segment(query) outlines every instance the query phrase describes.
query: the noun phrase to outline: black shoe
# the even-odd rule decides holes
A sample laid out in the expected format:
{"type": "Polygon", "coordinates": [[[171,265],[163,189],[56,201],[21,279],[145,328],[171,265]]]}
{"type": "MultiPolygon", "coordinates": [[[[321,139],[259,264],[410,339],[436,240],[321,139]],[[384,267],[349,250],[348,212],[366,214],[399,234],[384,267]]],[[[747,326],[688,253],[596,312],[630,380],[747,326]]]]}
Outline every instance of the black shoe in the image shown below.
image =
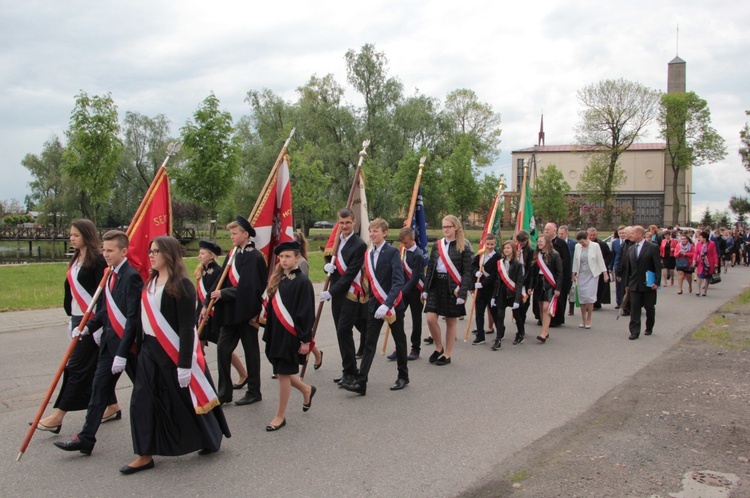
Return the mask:
{"type": "Polygon", "coordinates": [[[614,309],[618,309],[618,311],[621,307],[620,305],[616,305],[614,308],[614,309]]]}
{"type": "Polygon", "coordinates": [[[217,452],[218,451],[208,448],[204,448],[200,450],[199,449],[198,454],[200,456],[206,456],[217,452]]]}
{"type": "Polygon", "coordinates": [[[270,424],[266,426],[266,431],[268,432],[272,432],[277,431],[286,425],[286,421],[284,417],[281,424],[275,426],[270,424]]]}
{"type": "Polygon", "coordinates": [[[411,350],[408,356],[407,357],[408,360],[415,360],[419,358],[420,356],[420,351],[416,349],[411,349],[411,350]]]}
{"type": "Polygon", "coordinates": [[[539,318],[536,323],[536,324],[540,326],[542,325],[542,322],[539,318]]]}
{"type": "MultiPolygon", "coordinates": [[[[60,424],[56,426],[47,426],[39,422],[36,428],[36,430],[51,432],[54,434],[59,434],[61,430],[61,424],[60,424]]],[[[33,422],[29,422],[29,426],[31,426],[33,422]]]]}
{"type": "Polygon", "coordinates": [[[525,338],[523,337],[516,336],[512,344],[514,345],[518,345],[522,343],[523,343],[525,338]]]}
{"type": "Polygon", "coordinates": [[[485,333],[486,334],[490,335],[494,333],[494,329],[492,330],[486,330],[485,333]]]}
{"type": "Polygon", "coordinates": [[[496,351],[500,349],[501,349],[501,341],[496,339],[491,347],[491,350],[496,351]]]}
{"type": "Polygon", "coordinates": [[[250,394],[246,394],[244,397],[236,401],[235,404],[239,406],[249,405],[258,402],[262,400],[262,398],[263,397],[250,394]]]}
{"type": "Polygon", "coordinates": [[[568,316],[574,316],[574,312],[573,311],[569,311],[571,312],[568,312],[568,316]]]}
{"type": "Polygon", "coordinates": [[[653,331],[651,330],[646,330],[644,333],[644,335],[648,335],[646,336],[652,335],[653,331]]]}
{"type": "Polygon", "coordinates": [[[362,359],[363,357],[364,352],[362,351],[357,351],[355,355],[355,359],[362,359]]]}
{"type": "Polygon", "coordinates": [[[91,455],[93,446],[84,445],[76,436],[70,441],[66,442],[62,442],[58,441],[53,443],[55,446],[65,451],[79,451],[83,454],[87,455],[91,455]]]}
{"type": "Polygon", "coordinates": [[[630,312],[628,311],[623,311],[621,315],[622,316],[630,316],[630,312]]]}
{"type": "Polygon", "coordinates": [[[476,337],[474,341],[472,341],[472,345],[477,345],[484,344],[485,342],[485,338],[483,337],[478,337],[480,336],[476,337]]]}
{"type": "Polygon", "coordinates": [[[366,395],[366,383],[360,380],[356,380],[350,383],[346,383],[342,385],[343,389],[364,396],[366,395]]]}
{"type": "Polygon", "coordinates": [[[435,351],[430,355],[429,360],[428,358],[429,363],[434,363],[443,355],[444,351],[444,349],[440,351],[435,351]]]}
{"type": "Polygon", "coordinates": [[[249,380],[249,375],[245,380],[244,382],[240,383],[236,383],[232,386],[234,390],[238,390],[241,389],[246,386],[249,380]]]}
{"type": "Polygon", "coordinates": [[[334,377],[334,382],[341,388],[344,384],[353,382],[355,380],[355,376],[353,375],[342,375],[341,377],[335,378],[334,377]]]}
{"type": "Polygon", "coordinates": [[[386,357],[387,359],[392,361],[397,359],[397,354],[395,350],[392,354],[390,354],[386,357]]]}
{"type": "Polygon", "coordinates": [[[540,335],[536,337],[537,340],[541,342],[540,343],[544,344],[549,337],[549,334],[547,337],[543,337],[540,335]]]}
{"type": "Polygon", "coordinates": [[[154,461],[153,459],[148,463],[138,467],[133,467],[126,465],[118,470],[124,475],[128,475],[136,473],[141,471],[148,470],[154,468],[154,461]]]}
{"type": "Polygon", "coordinates": [[[436,362],[435,364],[439,366],[442,366],[447,365],[451,363],[451,358],[449,357],[441,356],[436,362]]]}
{"type": "Polygon", "coordinates": [[[320,351],[320,363],[314,363],[314,370],[319,370],[317,369],[321,368],[323,361],[323,351],[320,351]]]}
{"type": "Polygon", "coordinates": [[[639,338],[639,336],[634,334],[630,334],[629,339],[630,340],[635,340],[639,338]]]}
{"type": "Polygon", "coordinates": [[[475,329],[471,331],[471,334],[476,335],[478,331],[479,330],[475,329]]]}
{"type": "Polygon", "coordinates": [[[433,344],[434,342],[435,341],[431,338],[433,337],[428,337],[423,340],[423,342],[426,344],[433,344]]]}
{"type": "Polygon", "coordinates": [[[108,416],[102,418],[101,423],[105,423],[109,421],[118,420],[122,419],[122,415],[121,410],[118,410],[118,411],[108,416]]]}
{"type": "Polygon", "coordinates": [[[311,391],[310,398],[308,403],[303,403],[303,412],[307,412],[311,407],[313,398],[316,393],[317,390],[315,386],[311,386],[311,391]]]}
{"type": "Polygon", "coordinates": [[[409,384],[409,380],[407,379],[398,378],[394,384],[390,388],[391,391],[402,390],[405,386],[409,384]]]}

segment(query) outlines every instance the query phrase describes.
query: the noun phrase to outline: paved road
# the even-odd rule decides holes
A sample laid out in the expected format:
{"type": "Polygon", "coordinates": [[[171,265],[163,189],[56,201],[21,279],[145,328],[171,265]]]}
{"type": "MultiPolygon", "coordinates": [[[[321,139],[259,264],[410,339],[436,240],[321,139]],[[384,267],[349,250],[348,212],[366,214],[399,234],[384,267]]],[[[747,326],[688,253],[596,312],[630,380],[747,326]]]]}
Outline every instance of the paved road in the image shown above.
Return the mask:
{"type": "MultiPolygon", "coordinates": [[[[588,409],[598,398],[655,359],[713,311],[743,290],[749,270],[735,267],[706,299],[690,294],[677,295],[674,286],[660,291],[655,335],[628,342],[627,319],[616,320],[612,305],[596,313],[592,330],[579,329],[577,317],[560,329],[552,329],[551,338],[544,346],[534,340],[540,329],[529,320],[527,342],[517,347],[505,341],[501,352],[458,343],[450,366],[442,367],[427,364],[426,357],[410,364],[411,384],[401,393],[387,390],[396,377],[395,364],[376,357],[366,398],[337,389],[330,380],[339,372],[339,358],[328,305],[324,312],[317,343],[325,353],[324,367],[306,378],[319,388],[312,410],[304,415],[301,410],[302,397],[294,393],[287,414],[288,426],[276,433],[266,433],[264,428],[275,412],[277,393],[268,363],[263,363],[263,402],[247,407],[227,406],[226,413],[234,437],[225,441],[221,452],[211,456],[156,457],[156,470],[132,476],[121,476],[116,470],[133,459],[128,418],[102,425],[93,457],[65,453],[52,446],[52,442],[69,438],[81,428],[83,412],[69,413],[60,436],[37,433],[21,462],[15,463],[17,452],[67,341],[61,310],[0,314],[0,456],[0,484],[3,496],[141,496],[210,493],[252,496],[455,496],[483,479],[495,464],[588,409]]],[[[128,407],[131,385],[124,377],[117,391],[123,407],[128,407]]],[[[207,353],[215,373],[215,349],[207,353]]]]}

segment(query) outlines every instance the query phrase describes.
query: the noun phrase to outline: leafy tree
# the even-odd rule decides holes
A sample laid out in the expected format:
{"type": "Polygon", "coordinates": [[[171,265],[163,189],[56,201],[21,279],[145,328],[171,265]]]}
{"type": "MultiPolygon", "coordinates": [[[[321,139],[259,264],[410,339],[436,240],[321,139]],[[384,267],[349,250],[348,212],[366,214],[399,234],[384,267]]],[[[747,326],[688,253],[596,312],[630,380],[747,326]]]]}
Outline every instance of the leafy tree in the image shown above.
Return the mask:
{"type": "Polygon", "coordinates": [[[460,138],[466,136],[470,138],[472,148],[477,166],[484,166],[490,164],[495,158],[499,152],[500,137],[501,133],[500,124],[500,115],[494,112],[490,105],[480,102],[475,92],[469,89],[458,89],[449,93],[446,98],[444,114],[454,127],[454,133],[460,138]]]}
{"type": "Polygon", "coordinates": [[[568,209],[565,199],[566,194],[570,192],[570,186],[564,179],[563,174],[553,163],[541,169],[536,179],[532,192],[534,215],[539,217],[544,220],[554,221],[558,223],[566,219],[568,209]]]}
{"type": "Polygon", "coordinates": [[[662,94],[658,120],[660,128],[660,137],[666,140],[667,144],[666,152],[669,159],[673,174],[673,212],[672,216],[675,221],[679,219],[680,210],[678,176],[680,172],[694,166],[699,166],[706,163],[712,163],[722,160],[726,155],[724,140],[711,125],[710,111],[706,101],[700,98],[693,92],[682,93],[662,94]]]}
{"type": "MultiPolygon", "coordinates": [[[[508,190],[508,184],[504,175],[501,174],[499,178],[493,174],[485,174],[482,179],[478,184],[479,194],[476,210],[483,215],[483,221],[485,223],[490,214],[496,193],[497,194],[500,181],[502,180],[504,184],[504,190],[508,190]]],[[[501,198],[500,208],[502,213],[504,206],[501,198]]]]}
{"type": "Polygon", "coordinates": [[[728,210],[718,210],[718,208],[715,212],[713,217],[717,225],[713,228],[720,227],[730,227],[732,223],[730,215],[728,210]]]}
{"type": "Polygon", "coordinates": [[[624,184],[627,179],[627,173],[617,164],[612,175],[607,155],[601,154],[592,154],[582,172],[576,188],[578,192],[591,202],[597,202],[602,203],[613,199],[607,196],[607,189],[611,189],[615,192],[624,184]]]}
{"type": "Polygon", "coordinates": [[[457,215],[465,223],[469,214],[474,211],[478,203],[479,193],[479,186],[476,179],[478,174],[473,163],[474,157],[470,138],[465,136],[460,141],[456,150],[442,163],[442,178],[450,195],[447,204],[449,211],[457,215]]]}
{"type": "Polygon", "coordinates": [[[614,200],[616,196],[618,172],[618,162],[620,155],[638,139],[645,136],[646,128],[656,116],[659,99],[659,93],[640,84],[622,79],[616,80],[604,80],[579,90],[577,96],[582,109],[579,113],[581,120],[576,127],[576,138],[584,151],[603,155],[601,162],[605,165],[603,181],[601,183],[601,197],[605,200],[614,200]]]}
{"type": "Polygon", "coordinates": [[[117,109],[110,94],[90,97],[82,91],[76,98],[76,103],[71,115],[70,126],[67,132],[68,144],[63,156],[64,160],[63,170],[75,183],[79,189],[79,198],[81,213],[96,223],[101,208],[112,195],[111,185],[123,148],[119,135],[120,130],[117,109]]]}
{"type": "MultiPolygon", "coordinates": [[[[747,122],[744,128],[740,132],[741,145],[739,149],[739,153],[742,159],[742,163],[746,170],[750,171],[750,127],[747,122]]],[[[745,189],[750,193],[750,185],[746,184],[745,189]]],[[[750,110],[746,110],[745,113],[746,115],[750,116],[750,110]]]]}
{"type": "Polygon", "coordinates": [[[735,214],[737,222],[744,224],[746,221],[747,214],[750,213],[750,199],[747,197],[742,197],[734,195],[730,198],[729,207],[731,211],[735,214]]]}
{"type": "Polygon", "coordinates": [[[194,114],[194,122],[188,121],[181,131],[186,163],[176,171],[175,186],[184,197],[208,212],[211,216],[216,217],[221,203],[228,195],[239,172],[239,147],[233,140],[234,132],[231,113],[219,110],[220,101],[212,92],[201,104],[194,114]]]}
{"type": "Polygon", "coordinates": [[[129,111],[125,113],[124,126],[124,152],[123,157],[129,167],[124,177],[129,181],[138,183],[143,190],[147,190],[166,155],[167,146],[170,140],[170,120],[163,114],[156,115],[152,118],[138,113],[129,111]]]}
{"type": "Polygon", "coordinates": [[[305,235],[309,236],[309,230],[314,222],[314,218],[325,217],[332,214],[331,205],[328,198],[328,193],[332,178],[329,174],[325,173],[325,167],[322,161],[318,159],[310,159],[316,152],[312,144],[306,144],[302,150],[294,152],[290,159],[290,174],[292,185],[292,196],[295,225],[300,225],[305,235]]]}
{"type": "Polygon", "coordinates": [[[705,210],[702,216],[700,221],[700,225],[705,226],[712,226],[715,224],[715,220],[714,216],[711,211],[709,206],[707,205],[705,210]]]}
{"type": "Polygon", "coordinates": [[[62,193],[63,189],[63,158],[64,148],[58,137],[54,136],[44,144],[41,155],[27,154],[21,163],[31,173],[33,180],[28,184],[31,190],[30,199],[40,213],[39,224],[47,224],[47,218],[51,218],[53,226],[57,227],[61,215],[64,210],[62,193]]]}

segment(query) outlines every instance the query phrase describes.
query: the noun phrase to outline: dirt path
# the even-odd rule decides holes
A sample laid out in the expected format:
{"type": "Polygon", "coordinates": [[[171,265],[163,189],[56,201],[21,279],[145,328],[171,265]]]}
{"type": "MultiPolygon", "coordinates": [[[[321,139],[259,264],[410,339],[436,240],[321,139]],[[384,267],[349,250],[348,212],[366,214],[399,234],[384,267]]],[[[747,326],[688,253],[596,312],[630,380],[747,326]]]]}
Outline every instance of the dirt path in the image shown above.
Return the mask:
{"type": "Polygon", "coordinates": [[[498,497],[513,496],[536,497],[708,497],[719,496],[750,497],[750,319],[750,290],[741,295],[709,317],[699,328],[653,362],[599,400],[591,409],[570,423],[552,432],[504,462],[479,486],[464,495],[470,497],[498,497]]]}

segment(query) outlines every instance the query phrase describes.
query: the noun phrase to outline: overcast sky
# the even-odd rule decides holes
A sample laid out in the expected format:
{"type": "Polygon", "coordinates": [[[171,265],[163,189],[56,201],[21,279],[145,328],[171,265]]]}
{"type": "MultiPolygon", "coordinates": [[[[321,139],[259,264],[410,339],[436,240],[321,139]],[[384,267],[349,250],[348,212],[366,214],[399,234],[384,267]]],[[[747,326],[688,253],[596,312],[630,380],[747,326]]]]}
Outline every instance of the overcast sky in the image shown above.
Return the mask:
{"type": "MultiPolygon", "coordinates": [[[[677,54],[687,62],[687,87],[709,102],[715,128],[725,139],[729,154],[723,162],[694,170],[693,220],[707,207],[725,209],[731,194],[744,194],[743,184],[750,176],[743,168],[738,154],[739,132],[746,122],[745,110],[750,108],[750,36],[750,7],[743,1],[712,2],[685,0],[613,2],[536,0],[532,2],[464,1],[417,2],[405,0],[364,2],[312,1],[301,2],[193,1],[19,1],[0,0],[0,199],[24,199],[30,177],[20,161],[28,153],[40,154],[44,142],[54,135],[63,137],[77,93],[82,89],[90,95],[111,92],[122,118],[127,110],[151,116],[162,113],[171,120],[173,137],[212,90],[236,121],[250,110],[244,100],[248,90],[268,88],[290,101],[297,100],[295,89],[305,84],[311,75],[332,74],[347,90],[347,99],[358,106],[362,102],[346,83],[345,52],[371,42],[388,57],[390,74],[399,78],[408,96],[417,91],[442,100],[452,89],[469,88],[502,115],[502,153],[492,170],[510,177],[510,151],[534,145],[543,110],[547,145],[573,143],[579,108],[575,93],[584,86],[605,79],[625,78],[666,92],[667,63],[677,54]],[[679,24],[679,48],[675,42],[679,24]]],[[[658,141],[654,130],[643,141],[658,141]]]]}

